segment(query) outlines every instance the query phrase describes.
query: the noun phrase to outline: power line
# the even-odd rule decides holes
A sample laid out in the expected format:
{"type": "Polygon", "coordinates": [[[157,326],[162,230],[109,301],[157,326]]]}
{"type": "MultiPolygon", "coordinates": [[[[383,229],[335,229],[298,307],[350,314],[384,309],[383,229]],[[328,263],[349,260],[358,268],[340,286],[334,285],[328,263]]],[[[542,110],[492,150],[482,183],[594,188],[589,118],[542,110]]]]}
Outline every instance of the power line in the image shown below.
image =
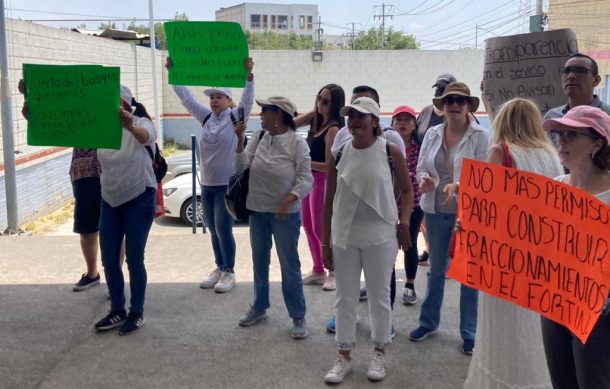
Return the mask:
{"type": "MultiPolygon", "coordinates": [[[[385,34],[385,18],[387,17],[392,18],[395,14],[391,13],[386,14],[386,6],[387,5],[383,4],[381,6],[378,5],[374,7],[374,10],[379,8],[380,7],[381,7],[381,15],[374,15],[374,18],[378,18],[381,19],[381,50],[385,49],[384,48],[385,34]]],[[[387,7],[389,8],[389,12],[393,12],[393,5],[388,5],[387,7]]]]}
{"type": "Polygon", "coordinates": [[[100,20],[107,20],[110,18],[128,18],[125,16],[107,16],[97,15],[83,14],[71,13],[57,12],[41,10],[35,10],[15,8],[6,8],[10,11],[16,11],[30,13],[31,13],[53,14],[58,15],[79,16],[88,17],[95,17],[104,18],[100,20]]]}

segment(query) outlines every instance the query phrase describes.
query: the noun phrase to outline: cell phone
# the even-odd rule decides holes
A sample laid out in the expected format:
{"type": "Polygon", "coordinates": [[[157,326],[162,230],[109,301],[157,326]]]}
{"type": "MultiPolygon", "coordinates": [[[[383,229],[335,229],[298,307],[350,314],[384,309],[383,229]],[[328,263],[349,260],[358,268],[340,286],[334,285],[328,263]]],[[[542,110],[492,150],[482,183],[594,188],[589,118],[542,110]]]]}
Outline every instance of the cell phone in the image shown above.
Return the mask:
{"type": "Polygon", "coordinates": [[[239,107],[238,110],[238,122],[244,122],[244,109],[243,107],[239,107]]]}

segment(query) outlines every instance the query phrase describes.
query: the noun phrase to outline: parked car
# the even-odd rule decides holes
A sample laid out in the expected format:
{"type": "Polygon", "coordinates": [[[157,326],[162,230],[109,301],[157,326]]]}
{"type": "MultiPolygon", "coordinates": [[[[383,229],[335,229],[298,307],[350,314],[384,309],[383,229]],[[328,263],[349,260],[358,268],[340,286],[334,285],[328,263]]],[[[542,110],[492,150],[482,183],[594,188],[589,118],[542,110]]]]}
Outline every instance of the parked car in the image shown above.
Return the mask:
{"type": "MultiPolygon", "coordinates": [[[[186,224],[191,225],[193,218],[192,195],[192,174],[190,170],[191,166],[189,164],[189,171],[181,174],[177,177],[163,184],[163,191],[165,212],[166,216],[179,218],[186,224]]],[[[200,186],[198,181],[195,186],[196,192],[196,219],[197,225],[201,225],[203,219],[202,212],[200,186]]]]}
{"type": "MultiPolygon", "coordinates": [[[[180,176],[184,174],[188,174],[192,173],[192,169],[191,154],[190,149],[189,151],[178,154],[167,158],[168,169],[166,175],[163,180],[163,185],[164,185],[175,178],[180,176]]],[[[198,171],[198,164],[195,165],[198,171]]]]}

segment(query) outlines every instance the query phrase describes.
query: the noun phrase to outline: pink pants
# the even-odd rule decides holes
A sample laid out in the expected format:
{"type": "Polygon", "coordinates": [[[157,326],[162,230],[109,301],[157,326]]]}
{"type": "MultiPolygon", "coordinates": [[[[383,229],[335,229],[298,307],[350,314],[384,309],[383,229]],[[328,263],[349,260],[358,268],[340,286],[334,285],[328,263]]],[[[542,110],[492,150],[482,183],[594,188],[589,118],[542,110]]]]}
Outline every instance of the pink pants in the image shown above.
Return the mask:
{"type": "Polygon", "coordinates": [[[325,192],[326,174],[322,172],[312,171],[314,179],[312,190],[302,201],[301,207],[302,223],[308,242],[313,262],[313,271],[320,273],[324,271],[324,267],[321,255],[321,241],[325,192]]]}

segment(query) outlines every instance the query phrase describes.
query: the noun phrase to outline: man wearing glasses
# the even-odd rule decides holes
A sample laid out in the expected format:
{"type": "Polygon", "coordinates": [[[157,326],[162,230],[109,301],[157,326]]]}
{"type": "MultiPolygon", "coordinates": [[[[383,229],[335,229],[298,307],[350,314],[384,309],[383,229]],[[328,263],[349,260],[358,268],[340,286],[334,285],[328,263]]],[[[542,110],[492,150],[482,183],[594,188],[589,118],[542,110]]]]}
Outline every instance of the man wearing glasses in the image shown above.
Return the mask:
{"type": "Polygon", "coordinates": [[[595,87],[600,84],[601,78],[598,73],[598,65],[594,59],[584,54],[576,53],[569,57],[561,71],[563,89],[568,98],[568,103],[550,110],[544,115],[544,119],[562,118],[571,108],[582,105],[587,105],[599,108],[610,115],[610,106],[602,102],[597,95],[593,93],[595,87]]]}

